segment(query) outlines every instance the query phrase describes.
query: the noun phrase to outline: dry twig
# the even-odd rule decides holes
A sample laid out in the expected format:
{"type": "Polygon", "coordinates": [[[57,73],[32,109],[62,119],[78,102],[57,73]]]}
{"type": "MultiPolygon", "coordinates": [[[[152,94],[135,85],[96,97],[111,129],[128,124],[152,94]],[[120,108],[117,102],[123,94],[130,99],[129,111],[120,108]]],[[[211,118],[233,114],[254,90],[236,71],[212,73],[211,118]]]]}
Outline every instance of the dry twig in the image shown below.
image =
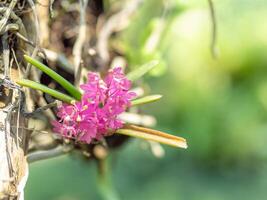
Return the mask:
{"type": "Polygon", "coordinates": [[[215,11],[214,7],[213,0],[208,0],[210,11],[211,21],[212,27],[211,48],[210,46],[211,50],[211,51],[213,58],[217,58],[217,54],[218,54],[216,46],[217,34],[217,27],[215,11]]]}
{"type": "Polygon", "coordinates": [[[99,54],[100,57],[106,66],[110,59],[109,53],[108,42],[110,37],[112,33],[120,31],[125,28],[126,28],[129,23],[130,17],[136,10],[143,0],[130,0],[132,1],[127,1],[127,4],[123,6],[122,10],[110,17],[109,18],[101,28],[98,34],[98,38],[97,42],[96,49],[99,54]]]}
{"type": "Polygon", "coordinates": [[[74,72],[75,80],[76,84],[74,85],[79,85],[80,81],[80,75],[81,69],[80,69],[82,65],[81,66],[82,58],[82,52],[84,45],[84,44],[86,41],[86,31],[87,27],[86,22],[86,10],[88,3],[89,0],[80,0],[80,18],[79,33],[73,48],[74,64],[74,72]]]}

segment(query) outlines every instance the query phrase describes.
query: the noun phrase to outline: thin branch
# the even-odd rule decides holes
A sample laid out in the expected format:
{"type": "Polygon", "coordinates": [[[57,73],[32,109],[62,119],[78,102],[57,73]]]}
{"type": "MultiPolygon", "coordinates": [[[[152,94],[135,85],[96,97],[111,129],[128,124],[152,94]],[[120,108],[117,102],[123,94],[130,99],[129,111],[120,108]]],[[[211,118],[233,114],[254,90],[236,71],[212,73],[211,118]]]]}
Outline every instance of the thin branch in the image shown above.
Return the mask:
{"type": "Polygon", "coordinates": [[[96,44],[97,53],[98,51],[100,58],[104,61],[105,65],[109,60],[110,59],[109,52],[108,43],[109,39],[113,32],[121,31],[122,29],[126,28],[129,23],[130,17],[136,10],[140,4],[143,0],[134,0],[130,1],[127,1],[127,4],[117,13],[111,16],[102,27],[99,32],[98,37],[97,46],[96,44]]]}
{"type": "MultiPolygon", "coordinates": [[[[33,1],[31,0],[27,0],[27,1],[31,8],[33,13],[34,18],[35,28],[36,35],[35,42],[36,46],[33,51],[31,55],[32,58],[35,58],[37,55],[40,48],[39,46],[40,44],[39,38],[40,34],[39,31],[40,27],[38,17],[36,10],[36,7],[33,1]]],[[[31,64],[28,63],[26,68],[26,72],[25,73],[24,78],[27,78],[31,72],[31,64]]]]}
{"type": "Polygon", "coordinates": [[[53,107],[55,107],[59,105],[61,103],[57,100],[55,100],[55,101],[44,106],[38,108],[32,112],[24,112],[23,115],[25,117],[33,117],[37,114],[42,112],[53,107]]]}
{"type": "Polygon", "coordinates": [[[9,71],[10,63],[10,50],[8,42],[8,33],[4,33],[1,39],[3,48],[3,53],[4,69],[4,78],[9,78],[9,73],[10,69],[9,71]]]}
{"type": "Polygon", "coordinates": [[[15,33],[17,37],[18,37],[26,43],[34,47],[36,46],[33,42],[29,40],[24,36],[20,33],[18,32],[15,33]]]}
{"type": "Polygon", "coordinates": [[[208,0],[210,12],[211,22],[212,28],[212,32],[211,47],[210,46],[211,50],[211,51],[213,58],[217,58],[217,54],[218,54],[216,46],[217,38],[217,26],[216,19],[215,10],[213,2],[213,0],[208,0]]]}
{"type": "Polygon", "coordinates": [[[50,17],[53,18],[54,17],[53,6],[54,0],[49,0],[49,7],[50,17]]]}
{"type": "Polygon", "coordinates": [[[11,13],[16,5],[18,0],[12,0],[10,3],[8,8],[5,13],[3,17],[0,21],[0,33],[2,33],[2,31],[6,25],[8,21],[11,14],[11,13]]]}
{"type": "Polygon", "coordinates": [[[67,154],[68,153],[74,148],[71,146],[59,146],[55,148],[50,150],[42,151],[37,151],[32,153],[27,156],[27,160],[30,164],[31,163],[38,161],[52,158],[67,154]]]}
{"type": "MultiPolygon", "coordinates": [[[[42,92],[34,90],[36,96],[38,96],[38,100],[37,103],[39,107],[42,107],[47,105],[47,103],[45,99],[42,94],[42,92]]],[[[40,77],[38,73],[36,68],[35,68],[33,69],[32,70],[32,79],[37,82],[41,81],[40,80],[40,77]]],[[[47,109],[45,113],[46,116],[51,120],[55,120],[56,118],[52,110],[51,109],[47,109]]]]}
{"type": "Polygon", "coordinates": [[[51,61],[53,62],[57,62],[58,63],[58,67],[62,68],[62,69],[71,74],[74,74],[74,70],[72,65],[69,62],[65,55],[61,53],[58,53],[49,49],[43,49],[45,53],[46,58],[51,61]]]}
{"type": "Polygon", "coordinates": [[[77,80],[81,78],[77,78],[81,75],[79,75],[79,71],[81,71],[79,68],[81,67],[82,57],[82,52],[86,38],[86,27],[87,29],[86,22],[86,10],[88,3],[89,0],[80,0],[80,18],[79,33],[74,45],[73,49],[74,63],[74,74],[77,86],[78,84],[79,86],[79,80],[77,80]]]}

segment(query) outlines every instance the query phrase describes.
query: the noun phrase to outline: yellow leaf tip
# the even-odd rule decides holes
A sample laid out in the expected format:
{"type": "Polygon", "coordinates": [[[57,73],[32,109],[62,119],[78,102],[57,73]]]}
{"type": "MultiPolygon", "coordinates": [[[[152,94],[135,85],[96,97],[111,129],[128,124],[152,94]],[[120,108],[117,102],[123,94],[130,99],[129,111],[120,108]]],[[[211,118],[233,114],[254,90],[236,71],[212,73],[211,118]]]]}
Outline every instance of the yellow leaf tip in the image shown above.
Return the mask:
{"type": "Polygon", "coordinates": [[[152,96],[154,96],[154,97],[159,99],[163,97],[164,96],[160,94],[156,94],[152,96]]]}
{"type": "Polygon", "coordinates": [[[187,142],[185,141],[183,142],[179,142],[179,144],[177,144],[177,148],[178,147],[186,149],[188,148],[187,142]]]}

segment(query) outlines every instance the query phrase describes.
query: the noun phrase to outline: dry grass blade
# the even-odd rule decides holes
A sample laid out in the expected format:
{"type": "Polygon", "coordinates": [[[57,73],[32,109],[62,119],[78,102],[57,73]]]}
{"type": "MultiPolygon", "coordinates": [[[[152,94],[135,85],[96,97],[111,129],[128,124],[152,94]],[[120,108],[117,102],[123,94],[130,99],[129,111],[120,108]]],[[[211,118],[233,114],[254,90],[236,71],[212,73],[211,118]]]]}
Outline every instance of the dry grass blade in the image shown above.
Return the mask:
{"type": "Polygon", "coordinates": [[[187,144],[185,139],[181,137],[174,136],[163,132],[147,128],[145,128],[133,125],[125,125],[122,129],[118,129],[116,132],[116,133],[144,139],[153,141],[157,142],[171,146],[182,148],[187,148],[187,144]]]}

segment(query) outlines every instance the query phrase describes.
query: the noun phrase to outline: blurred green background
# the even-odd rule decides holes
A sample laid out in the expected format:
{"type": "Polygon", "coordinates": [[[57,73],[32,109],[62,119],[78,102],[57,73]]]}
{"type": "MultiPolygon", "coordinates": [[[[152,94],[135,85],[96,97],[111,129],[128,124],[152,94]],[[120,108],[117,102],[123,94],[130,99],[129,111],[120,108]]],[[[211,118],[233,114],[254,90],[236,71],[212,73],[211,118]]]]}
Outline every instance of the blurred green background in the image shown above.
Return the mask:
{"type": "MultiPolygon", "coordinates": [[[[172,148],[164,146],[166,155],[162,158],[156,158],[146,146],[143,141],[133,139],[121,148],[113,152],[110,158],[112,170],[112,178],[114,186],[122,199],[132,200],[136,199],[145,200],[220,200],[224,199],[237,200],[266,199],[267,191],[267,64],[267,0],[214,0],[216,12],[218,31],[217,49],[218,53],[217,59],[213,59],[210,51],[211,33],[211,20],[207,1],[187,0],[151,0],[144,2],[133,18],[128,29],[120,34],[117,42],[124,50],[132,68],[153,59],[160,60],[160,65],[145,78],[145,82],[150,86],[151,93],[159,93],[165,96],[160,102],[141,108],[144,113],[152,114],[158,119],[157,129],[182,136],[188,140],[189,148],[185,150],[172,148]]],[[[26,199],[33,200],[68,200],[101,199],[97,187],[97,173],[96,164],[92,162],[87,163],[74,156],[67,156],[31,164],[29,180],[26,189],[26,199]]]]}

